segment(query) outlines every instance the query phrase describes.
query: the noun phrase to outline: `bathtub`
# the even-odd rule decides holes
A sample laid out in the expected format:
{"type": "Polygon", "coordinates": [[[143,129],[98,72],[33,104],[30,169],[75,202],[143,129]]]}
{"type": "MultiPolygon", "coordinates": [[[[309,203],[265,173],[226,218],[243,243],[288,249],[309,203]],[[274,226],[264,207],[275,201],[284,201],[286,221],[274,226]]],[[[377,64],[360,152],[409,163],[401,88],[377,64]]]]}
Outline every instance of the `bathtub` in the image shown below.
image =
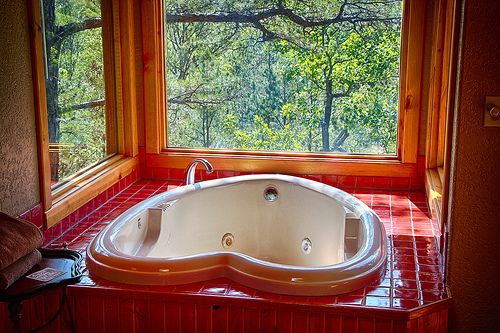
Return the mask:
{"type": "Polygon", "coordinates": [[[363,287],[378,280],[384,274],[386,257],[386,235],[383,225],[375,213],[359,200],[340,190],[315,181],[284,175],[251,175],[212,180],[179,187],[147,199],[126,211],[96,236],[87,249],[87,265],[92,275],[123,283],[147,285],[176,285],[225,277],[244,285],[260,290],[281,294],[314,296],[346,293],[363,287]]]}

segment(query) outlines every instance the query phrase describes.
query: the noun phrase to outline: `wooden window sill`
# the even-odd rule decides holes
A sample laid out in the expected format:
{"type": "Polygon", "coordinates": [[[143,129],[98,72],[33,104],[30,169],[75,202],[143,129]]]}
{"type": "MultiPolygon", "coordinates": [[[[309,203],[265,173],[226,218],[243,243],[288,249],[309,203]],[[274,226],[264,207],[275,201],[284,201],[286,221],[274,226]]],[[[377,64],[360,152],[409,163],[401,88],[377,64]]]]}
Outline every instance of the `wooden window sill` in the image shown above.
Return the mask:
{"type": "Polygon", "coordinates": [[[53,203],[51,208],[45,212],[47,228],[51,227],[65,217],[91,200],[111,186],[134,171],[137,167],[139,162],[137,157],[125,157],[120,155],[116,155],[94,167],[88,169],[67,181],[53,191],[53,203]]]}
{"type": "Polygon", "coordinates": [[[273,173],[302,174],[349,175],[357,176],[416,177],[416,163],[403,163],[394,156],[335,156],[319,154],[306,154],[271,152],[250,152],[203,150],[169,149],[159,154],[147,154],[146,161],[148,168],[160,168],[165,167],[183,169],[195,158],[202,157],[210,161],[216,170],[224,170],[262,173],[266,172],[273,173]]]}
{"type": "Polygon", "coordinates": [[[427,169],[425,177],[425,186],[429,207],[433,216],[437,219],[438,225],[441,225],[442,211],[443,189],[442,183],[442,179],[440,174],[439,167],[434,169],[427,169]]]}

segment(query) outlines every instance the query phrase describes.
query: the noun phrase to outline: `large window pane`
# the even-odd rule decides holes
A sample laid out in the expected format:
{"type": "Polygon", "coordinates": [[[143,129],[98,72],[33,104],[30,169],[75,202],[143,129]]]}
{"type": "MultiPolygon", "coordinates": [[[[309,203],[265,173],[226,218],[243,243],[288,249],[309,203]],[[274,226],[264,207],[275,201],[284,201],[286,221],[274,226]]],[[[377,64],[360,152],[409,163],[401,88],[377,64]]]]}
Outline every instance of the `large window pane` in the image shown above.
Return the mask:
{"type": "Polygon", "coordinates": [[[74,0],[43,0],[44,29],[46,58],[46,83],[50,157],[51,163],[51,179],[53,183],[61,182],[67,177],[107,156],[106,145],[106,121],[102,29],[100,1],[74,0]]]}
{"type": "Polygon", "coordinates": [[[339,152],[373,154],[396,154],[397,136],[400,45],[402,1],[342,1],[328,0],[252,1],[166,0],[165,10],[167,94],[168,102],[168,146],[192,148],[206,147],[251,150],[277,150],[315,152],[339,152]]]}

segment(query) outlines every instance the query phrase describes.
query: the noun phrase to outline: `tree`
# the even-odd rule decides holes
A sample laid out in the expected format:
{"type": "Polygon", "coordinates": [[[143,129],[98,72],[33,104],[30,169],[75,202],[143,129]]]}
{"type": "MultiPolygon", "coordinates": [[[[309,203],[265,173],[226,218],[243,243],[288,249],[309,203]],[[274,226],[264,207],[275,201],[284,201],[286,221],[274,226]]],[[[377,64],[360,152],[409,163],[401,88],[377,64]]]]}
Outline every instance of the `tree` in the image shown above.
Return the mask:
{"type": "MultiPolygon", "coordinates": [[[[306,40],[300,46],[284,41],[282,49],[288,57],[295,59],[295,66],[290,66],[294,77],[304,76],[318,88],[324,95],[324,108],[321,120],[322,151],[339,151],[349,135],[349,129],[358,125],[371,123],[354,116],[364,109],[363,100],[359,100],[354,106],[351,100],[348,114],[341,115],[342,110],[346,110],[346,100],[354,93],[362,90],[366,93],[370,94],[374,87],[380,87],[386,84],[386,77],[397,76],[398,68],[399,44],[395,33],[391,31],[386,32],[372,27],[362,27],[355,29],[339,26],[329,26],[315,29],[309,33],[306,40]],[[330,127],[333,121],[333,128],[338,130],[336,137],[330,143],[330,127]],[[338,114],[332,118],[334,105],[338,114]]],[[[382,116],[383,109],[374,110],[378,116],[382,116]]],[[[377,89],[378,95],[383,91],[377,89]]]]}
{"type": "MultiPolygon", "coordinates": [[[[169,112],[169,146],[308,151],[335,151],[387,153],[395,151],[397,119],[399,42],[401,7],[401,0],[372,1],[348,0],[255,0],[249,1],[169,0],[166,5],[166,60],[169,112]]],[[[100,2],[96,0],[72,0],[64,1],[46,0],[44,6],[47,59],[47,88],[50,143],[71,142],[71,148],[52,153],[53,180],[60,179],[105,156],[104,87],[100,27],[100,2]]]]}
{"type": "MultiPolygon", "coordinates": [[[[100,1],[65,1],[45,0],[43,4],[45,45],[46,53],[46,84],[49,143],[58,144],[62,141],[61,123],[67,124],[65,134],[75,137],[80,137],[90,130],[102,134],[104,127],[102,123],[104,108],[104,89],[102,75],[102,64],[95,60],[96,56],[102,56],[100,33],[100,28],[102,24],[100,16],[100,1]],[[90,124],[86,124],[79,119],[85,113],[88,119],[94,119],[90,124]],[[96,117],[88,109],[100,113],[102,117],[96,117]],[[99,125],[95,128],[85,126],[94,124],[96,120],[99,125]]],[[[66,148],[62,145],[56,145],[57,149],[51,151],[51,180],[56,181],[73,173],[99,158],[103,157],[102,146],[104,141],[102,135],[90,138],[87,134],[87,139],[96,139],[94,144],[86,145],[84,150],[78,148],[79,142],[73,147],[66,148]],[[66,155],[62,160],[60,155],[66,155]]]]}
{"type": "MultiPolygon", "coordinates": [[[[219,105],[219,110],[231,119],[231,130],[241,129],[247,137],[253,133],[253,126],[260,126],[263,120],[268,129],[278,132],[288,125],[293,127],[297,137],[304,138],[300,150],[317,150],[318,128],[321,133],[320,149],[324,151],[345,150],[344,145],[348,144],[350,150],[369,146],[358,140],[348,140],[351,133],[364,133],[368,135],[371,143],[382,145],[385,152],[392,151],[395,146],[395,134],[388,135],[389,142],[381,140],[374,131],[362,130],[362,126],[375,126],[376,119],[394,120],[389,114],[396,114],[397,98],[393,98],[394,87],[397,83],[399,59],[399,39],[401,12],[401,1],[280,1],[258,1],[240,2],[232,0],[221,2],[200,1],[187,3],[180,0],[169,2],[165,16],[168,26],[192,24],[202,24],[207,30],[210,25],[214,31],[229,26],[235,32],[221,44],[209,34],[203,34],[204,45],[212,42],[220,50],[235,52],[239,57],[224,54],[223,59],[218,54],[210,54],[203,58],[207,71],[214,71],[213,64],[225,62],[240,69],[239,73],[234,72],[230,79],[239,85],[239,101],[219,105]],[[361,118],[353,114],[366,113],[366,106],[380,93],[386,97],[371,109],[370,117],[361,118]],[[360,92],[368,94],[365,102],[358,98],[355,106],[350,98],[360,92]],[[322,112],[318,112],[318,98],[323,99],[322,112]],[[279,83],[277,77],[287,78],[279,83]]],[[[194,33],[182,47],[189,48],[198,38],[194,33]]],[[[183,77],[184,82],[190,82],[197,74],[189,73],[183,77]]],[[[195,82],[213,88],[211,81],[195,82]]],[[[226,141],[236,140],[230,133],[226,133],[226,141]]],[[[276,142],[273,149],[288,149],[276,142]]],[[[196,54],[191,52],[191,62],[197,62],[196,54]]],[[[177,57],[175,49],[168,56],[173,58],[177,57]]],[[[263,145],[257,144],[252,149],[259,149],[263,145]]],[[[178,84],[172,79],[169,85],[178,84]]],[[[395,133],[395,126],[389,126],[395,133]]]]}

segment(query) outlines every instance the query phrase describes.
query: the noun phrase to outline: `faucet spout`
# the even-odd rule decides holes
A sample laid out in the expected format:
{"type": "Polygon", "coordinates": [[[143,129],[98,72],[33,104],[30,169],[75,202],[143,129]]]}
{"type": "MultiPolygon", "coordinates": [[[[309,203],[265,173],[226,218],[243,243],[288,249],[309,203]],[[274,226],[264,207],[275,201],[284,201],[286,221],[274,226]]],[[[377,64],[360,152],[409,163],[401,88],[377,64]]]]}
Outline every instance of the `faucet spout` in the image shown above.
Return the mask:
{"type": "Polygon", "coordinates": [[[207,160],[203,158],[196,158],[190,163],[186,169],[186,176],[185,181],[186,185],[194,184],[195,182],[195,173],[197,165],[200,163],[204,166],[208,174],[212,173],[214,170],[212,164],[207,160]]]}

